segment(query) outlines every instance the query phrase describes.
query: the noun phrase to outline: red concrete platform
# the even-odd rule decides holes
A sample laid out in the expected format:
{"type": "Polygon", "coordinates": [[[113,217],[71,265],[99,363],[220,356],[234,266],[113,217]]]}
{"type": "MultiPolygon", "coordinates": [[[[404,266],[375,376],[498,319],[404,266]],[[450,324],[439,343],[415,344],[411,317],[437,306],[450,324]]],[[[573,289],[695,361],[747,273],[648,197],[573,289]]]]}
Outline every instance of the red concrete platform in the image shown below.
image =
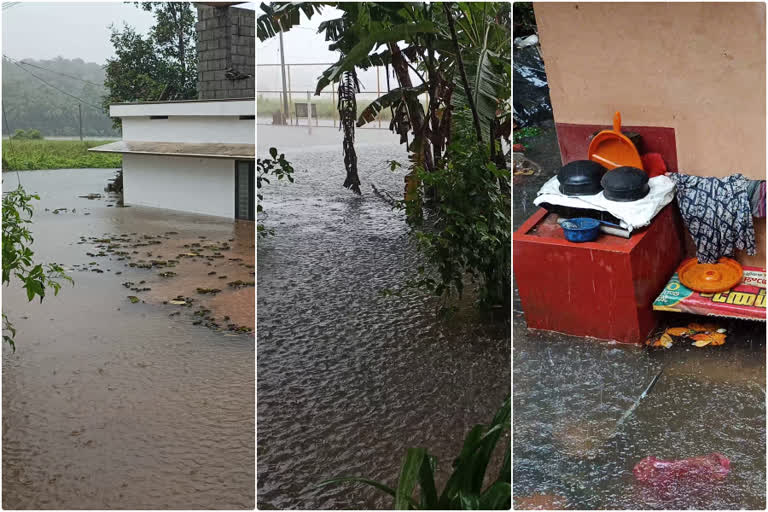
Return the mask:
{"type": "Polygon", "coordinates": [[[681,219],[674,204],[670,204],[659,213],[648,227],[627,239],[601,233],[594,242],[574,243],[566,240],[555,215],[541,208],[513,234],[513,268],[528,327],[627,343],[643,343],[656,324],[656,315],[651,306],[681,261],[683,252],[681,219]]]}

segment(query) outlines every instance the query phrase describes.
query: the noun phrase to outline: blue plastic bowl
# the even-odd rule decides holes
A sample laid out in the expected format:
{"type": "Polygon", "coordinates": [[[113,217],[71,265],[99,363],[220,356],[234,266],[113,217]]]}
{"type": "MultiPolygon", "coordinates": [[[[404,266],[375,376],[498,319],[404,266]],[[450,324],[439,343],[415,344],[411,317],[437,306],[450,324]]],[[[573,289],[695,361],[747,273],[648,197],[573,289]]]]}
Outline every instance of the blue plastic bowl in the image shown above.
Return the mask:
{"type": "Polygon", "coordinates": [[[572,219],[565,220],[561,223],[566,239],[570,241],[578,243],[592,241],[598,237],[600,222],[591,218],[574,218],[572,219]]]}

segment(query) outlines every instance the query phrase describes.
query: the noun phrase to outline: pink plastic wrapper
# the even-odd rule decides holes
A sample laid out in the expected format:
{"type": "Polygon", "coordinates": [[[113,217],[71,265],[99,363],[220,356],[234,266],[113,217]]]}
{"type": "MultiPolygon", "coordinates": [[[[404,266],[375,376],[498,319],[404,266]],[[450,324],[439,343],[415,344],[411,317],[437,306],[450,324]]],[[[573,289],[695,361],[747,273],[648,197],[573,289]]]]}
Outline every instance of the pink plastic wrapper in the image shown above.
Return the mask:
{"type": "Polygon", "coordinates": [[[682,484],[713,483],[724,479],[729,472],[730,462],[728,458],[718,453],[713,453],[708,455],[679,460],[661,460],[651,456],[647,457],[636,464],[633,470],[636,479],[641,482],[659,488],[676,487],[682,484]]]}

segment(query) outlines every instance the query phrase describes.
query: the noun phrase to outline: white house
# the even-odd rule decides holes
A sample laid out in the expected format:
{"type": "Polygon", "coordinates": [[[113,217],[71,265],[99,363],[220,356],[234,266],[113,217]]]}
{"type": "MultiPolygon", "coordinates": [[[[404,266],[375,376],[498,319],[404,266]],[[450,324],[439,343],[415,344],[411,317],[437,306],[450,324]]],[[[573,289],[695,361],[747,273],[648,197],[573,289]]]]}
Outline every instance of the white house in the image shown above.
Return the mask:
{"type": "Polygon", "coordinates": [[[255,181],[254,170],[255,148],[255,101],[251,99],[223,99],[162,102],[148,102],[116,104],[110,106],[110,117],[121,117],[123,140],[89,149],[91,151],[123,154],[123,198],[125,204],[164,208],[202,214],[250,220],[255,218],[255,181]]]}
{"type": "Polygon", "coordinates": [[[164,208],[202,214],[249,220],[255,219],[255,92],[254,85],[255,63],[255,11],[234,6],[239,2],[197,3],[198,100],[136,102],[110,105],[110,116],[122,118],[122,141],[89,149],[89,151],[123,153],[123,198],[125,204],[164,208]]]}

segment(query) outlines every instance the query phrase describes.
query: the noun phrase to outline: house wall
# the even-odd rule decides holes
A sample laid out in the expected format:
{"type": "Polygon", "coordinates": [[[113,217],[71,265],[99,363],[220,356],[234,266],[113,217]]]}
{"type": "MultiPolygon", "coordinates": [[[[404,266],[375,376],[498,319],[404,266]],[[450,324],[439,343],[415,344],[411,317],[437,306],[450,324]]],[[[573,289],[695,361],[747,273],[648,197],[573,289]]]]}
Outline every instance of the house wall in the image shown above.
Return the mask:
{"type": "Polygon", "coordinates": [[[615,111],[619,110],[626,125],[671,127],[675,130],[678,165],[681,172],[697,175],[725,176],[738,171],[753,179],[765,179],[766,166],[765,3],[633,3],[542,3],[534,5],[555,120],[560,123],[609,125],[615,111]]]}
{"type": "Polygon", "coordinates": [[[235,167],[234,160],[222,159],[123,154],[124,204],[154,207],[222,217],[234,218],[234,185],[235,167]]]}
{"type": "MultiPolygon", "coordinates": [[[[747,3],[633,3],[555,3],[533,3],[562,155],[583,153],[586,141],[578,125],[610,125],[615,111],[620,110],[624,124],[656,133],[655,127],[671,128],[675,131],[666,142],[675,153],[678,170],[687,174],[721,177],[738,172],[751,179],[765,179],[766,175],[766,25],[765,4],[761,2],[747,3]]],[[[743,264],[765,266],[765,219],[755,219],[758,248],[757,256],[736,255],[743,264]]],[[[688,236],[688,254],[692,256],[692,244],[688,236]]]]}
{"type": "Polygon", "coordinates": [[[176,117],[170,116],[166,119],[152,119],[148,117],[124,117],[122,127],[123,139],[129,141],[145,141],[170,142],[252,144],[255,139],[255,120],[240,120],[237,116],[226,117],[182,116],[176,117]]]}
{"type": "Polygon", "coordinates": [[[198,38],[197,46],[198,60],[198,99],[231,98],[255,97],[255,11],[233,7],[212,7],[198,4],[198,20],[196,27],[198,38]],[[236,80],[228,79],[225,75],[230,68],[250,77],[236,80]]]}

